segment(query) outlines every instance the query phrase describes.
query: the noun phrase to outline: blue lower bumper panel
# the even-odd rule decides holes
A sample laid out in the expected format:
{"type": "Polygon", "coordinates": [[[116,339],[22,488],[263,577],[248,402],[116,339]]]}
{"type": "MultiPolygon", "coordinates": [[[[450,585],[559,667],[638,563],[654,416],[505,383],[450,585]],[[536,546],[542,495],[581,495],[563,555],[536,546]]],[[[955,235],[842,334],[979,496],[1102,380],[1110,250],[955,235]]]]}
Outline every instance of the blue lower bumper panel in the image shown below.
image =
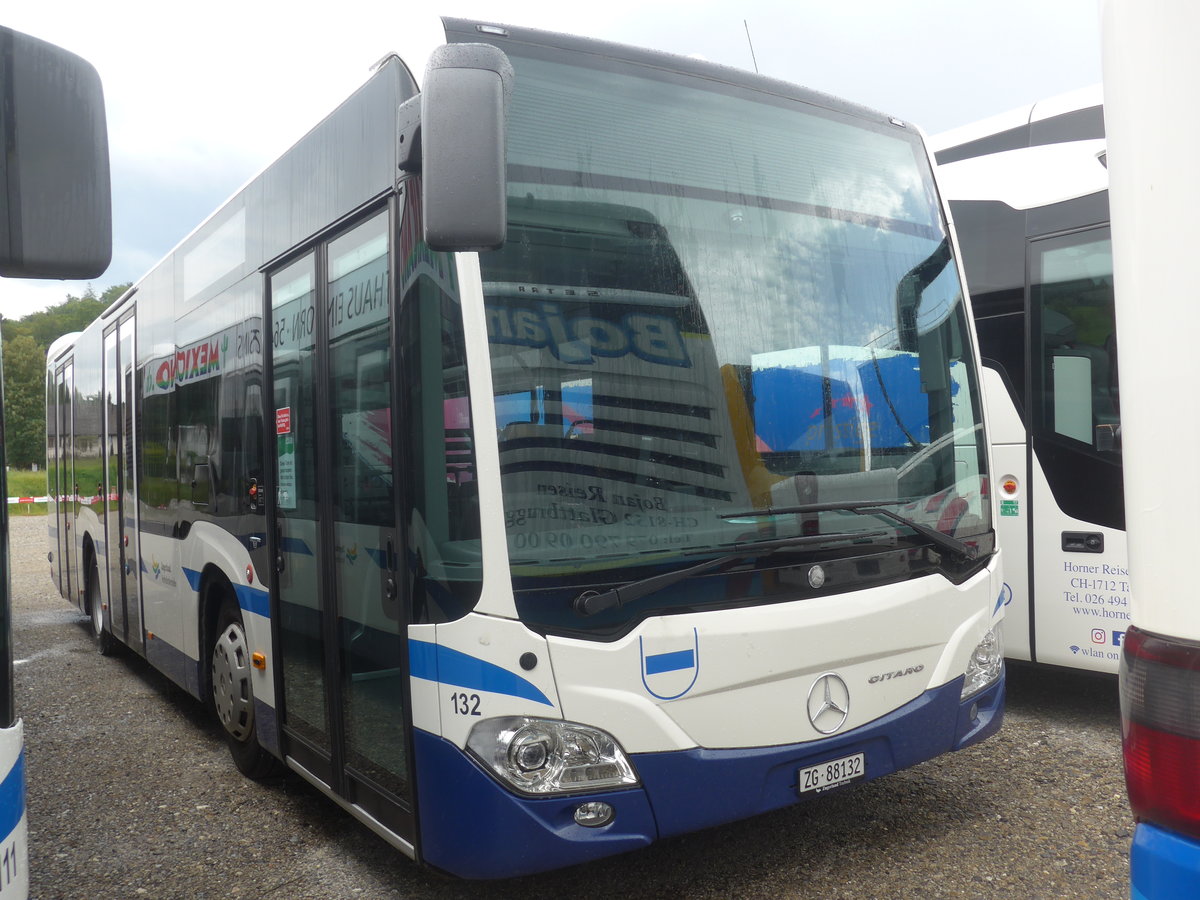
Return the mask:
{"type": "Polygon", "coordinates": [[[1151,824],[1143,823],[1136,827],[1131,853],[1131,888],[1130,895],[1133,900],[1192,900],[1200,896],[1200,843],[1151,824]]]}
{"type": "Polygon", "coordinates": [[[541,872],[644,847],[655,839],[657,832],[646,794],[640,789],[544,799],[522,797],[509,792],[457,747],[425,731],[414,731],[419,810],[419,850],[422,861],[464,878],[502,878],[541,872]],[[574,823],[574,811],[582,802],[597,800],[609,802],[617,811],[613,822],[601,828],[587,828],[574,823]]]}
{"type": "Polygon", "coordinates": [[[631,755],[643,786],[628,790],[537,800],[512,794],[455,746],[427,732],[414,733],[420,827],[419,853],[424,862],[467,878],[496,878],[523,875],[567,866],[645,846],[657,839],[744,818],[798,802],[797,771],[852,754],[864,753],[866,781],[980,741],[997,731],[1003,718],[1004,678],[969,701],[960,701],[961,679],[927,693],[867,726],[821,741],[781,746],[727,750],[695,750],[631,755]],[[585,828],[574,823],[574,811],[583,801],[607,801],[617,811],[613,822],[600,828],[585,828]]]}

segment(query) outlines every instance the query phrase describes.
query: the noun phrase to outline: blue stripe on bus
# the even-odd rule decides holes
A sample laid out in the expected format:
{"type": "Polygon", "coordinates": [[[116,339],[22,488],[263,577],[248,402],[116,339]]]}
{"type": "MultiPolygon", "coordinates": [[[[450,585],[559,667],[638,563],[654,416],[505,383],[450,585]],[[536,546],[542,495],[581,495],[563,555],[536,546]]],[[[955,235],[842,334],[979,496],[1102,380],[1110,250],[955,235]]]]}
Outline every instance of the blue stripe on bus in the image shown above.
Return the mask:
{"type": "Polygon", "coordinates": [[[6,837],[16,828],[25,812],[25,750],[23,746],[20,755],[0,784],[0,837],[6,837]]]}
{"type": "Polygon", "coordinates": [[[409,666],[412,677],[438,682],[464,688],[479,690],[527,699],[553,707],[553,703],[530,681],[502,667],[459,651],[429,642],[409,640],[409,666]]]}
{"type": "Polygon", "coordinates": [[[269,595],[267,591],[246,586],[238,585],[235,589],[239,604],[242,609],[266,618],[270,617],[269,595]]]}
{"type": "Polygon", "coordinates": [[[183,571],[192,590],[199,592],[201,581],[201,572],[184,567],[183,566],[183,571]]]}
{"type": "Polygon", "coordinates": [[[675,671],[690,669],[695,667],[695,652],[691,649],[645,656],[645,671],[647,675],[652,675],[675,671]]]}
{"type": "MultiPolygon", "coordinates": [[[[240,607],[245,610],[267,618],[270,616],[269,593],[265,590],[239,585],[234,589],[240,607]]],[[[192,590],[196,591],[200,590],[202,576],[200,572],[183,566],[183,571],[192,590]]]]}

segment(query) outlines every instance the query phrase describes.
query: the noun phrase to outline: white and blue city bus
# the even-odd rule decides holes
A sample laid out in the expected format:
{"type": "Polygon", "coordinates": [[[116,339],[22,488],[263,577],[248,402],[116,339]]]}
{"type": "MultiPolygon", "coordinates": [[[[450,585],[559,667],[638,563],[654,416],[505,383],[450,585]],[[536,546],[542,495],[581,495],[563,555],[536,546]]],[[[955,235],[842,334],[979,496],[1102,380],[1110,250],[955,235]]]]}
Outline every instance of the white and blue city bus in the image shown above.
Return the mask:
{"type": "Polygon", "coordinates": [[[101,650],[127,646],[216,710],[240,770],[259,776],[284,763],[408,856],[456,875],[484,878],[535,872],[642,847],[660,838],[760,813],[976,743],[1000,727],[1004,689],[999,571],[976,356],[957,258],[921,134],[904,122],[781,82],[689,59],[560,35],[447,19],[421,88],[400,58],[385,60],[367,84],[205,222],[89,328],[52,349],[48,397],[71,406],[51,440],[81,495],[58,508],[58,586],[90,615],[101,650]]]}
{"type": "MultiPolygon", "coordinates": [[[[111,211],[105,106],[99,75],[89,63],[64,49],[0,26],[0,141],[5,146],[0,158],[0,278],[90,278],[102,274],[111,259],[111,211]]],[[[0,786],[0,897],[25,898],[29,892],[24,727],[16,713],[9,558],[9,521],[7,503],[0,503],[0,786]]],[[[0,378],[0,498],[7,497],[3,411],[3,384],[0,378]]]]}
{"type": "Polygon", "coordinates": [[[1200,323],[1195,297],[1193,266],[1200,181],[1193,149],[1200,132],[1193,117],[1180,113],[1200,97],[1200,69],[1193,44],[1200,31],[1200,10],[1191,4],[1150,0],[1106,2],[1103,9],[1104,97],[1108,134],[1118,331],[1122,347],[1123,437],[1130,565],[1134,591],[1119,675],[1124,766],[1130,808],[1137,822],[1130,854],[1130,896],[1135,900],[1182,900],[1200,895],[1200,610],[1191,580],[1193,510],[1200,499],[1200,471],[1190,457],[1200,438],[1200,422],[1188,398],[1200,381],[1200,357],[1187,346],[1187,337],[1200,323]]]}
{"type": "Polygon", "coordinates": [[[1130,612],[1130,585],[1126,547],[1117,345],[1103,104],[1099,85],[1041,101],[931,138],[941,190],[949,202],[962,252],[983,364],[982,385],[988,411],[999,508],[996,529],[1004,553],[1007,609],[1003,628],[1006,653],[1010,658],[1116,674],[1130,612]]]}
{"type": "MultiPolygon", "coordinates": [[[[23,899],[29,895],[24,729],[23,721],[17,716],[13,680],[14,659],[13,652],[10,566],[8,549],[9,516],[6,501],[0,507],[0,580],[0,652],[0,738],[0,848],[0,892],[10,889],[13,896],[23,899]]],[[[7,497],[7,485],[4,446],[5,426],[0,422],[0,488],[7,497]]],[[[0,378],[0,417],[3,412],[3,382],[0,378]]]]}

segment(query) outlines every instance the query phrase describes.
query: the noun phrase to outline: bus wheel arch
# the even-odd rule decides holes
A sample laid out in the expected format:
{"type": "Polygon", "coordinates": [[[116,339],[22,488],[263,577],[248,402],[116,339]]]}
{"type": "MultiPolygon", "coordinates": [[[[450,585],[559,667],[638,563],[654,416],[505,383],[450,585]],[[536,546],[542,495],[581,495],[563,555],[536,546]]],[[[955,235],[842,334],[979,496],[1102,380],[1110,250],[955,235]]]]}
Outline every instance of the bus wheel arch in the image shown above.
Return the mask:
{"type": "Polygon", "coordinates": [[[89,617],[88,630],[99,653],[104,656],[110,656],[116,648],[116,641],[111,632],[107,627],[107,615],[100,586],[100,573],[98,560],[90,534],[84,538],[83,553],[84,571],[86,571],[83,601],[83,612],[89,617]]]}
{"type": "Polygon", "coordinates": [[[237,768],[248,777],[259,780],[279,772],[279,761],[259,743],[252,680],[252,668],[248,638],[236,593],[227,578],[213,567],[203,574],[201,590],[202,605],[201,612],[208,664],[204,666],[202,691],[205,703],[215,716],[237,768]]]}

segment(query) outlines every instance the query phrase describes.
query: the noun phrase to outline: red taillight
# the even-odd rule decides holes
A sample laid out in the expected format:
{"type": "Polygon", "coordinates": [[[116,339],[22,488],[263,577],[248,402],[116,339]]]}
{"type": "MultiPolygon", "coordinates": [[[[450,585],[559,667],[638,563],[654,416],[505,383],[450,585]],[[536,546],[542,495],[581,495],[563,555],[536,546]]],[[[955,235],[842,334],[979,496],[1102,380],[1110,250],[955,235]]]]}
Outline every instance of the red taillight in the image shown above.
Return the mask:
{"type": "Polygon", "coordinates": [[[1125,634],[1120,679],[1124,764],[1130,803],[1135,817],[1195,837],[1200,837],[1200,644],[1158,637],[1131,627],[1125,634]]]}

